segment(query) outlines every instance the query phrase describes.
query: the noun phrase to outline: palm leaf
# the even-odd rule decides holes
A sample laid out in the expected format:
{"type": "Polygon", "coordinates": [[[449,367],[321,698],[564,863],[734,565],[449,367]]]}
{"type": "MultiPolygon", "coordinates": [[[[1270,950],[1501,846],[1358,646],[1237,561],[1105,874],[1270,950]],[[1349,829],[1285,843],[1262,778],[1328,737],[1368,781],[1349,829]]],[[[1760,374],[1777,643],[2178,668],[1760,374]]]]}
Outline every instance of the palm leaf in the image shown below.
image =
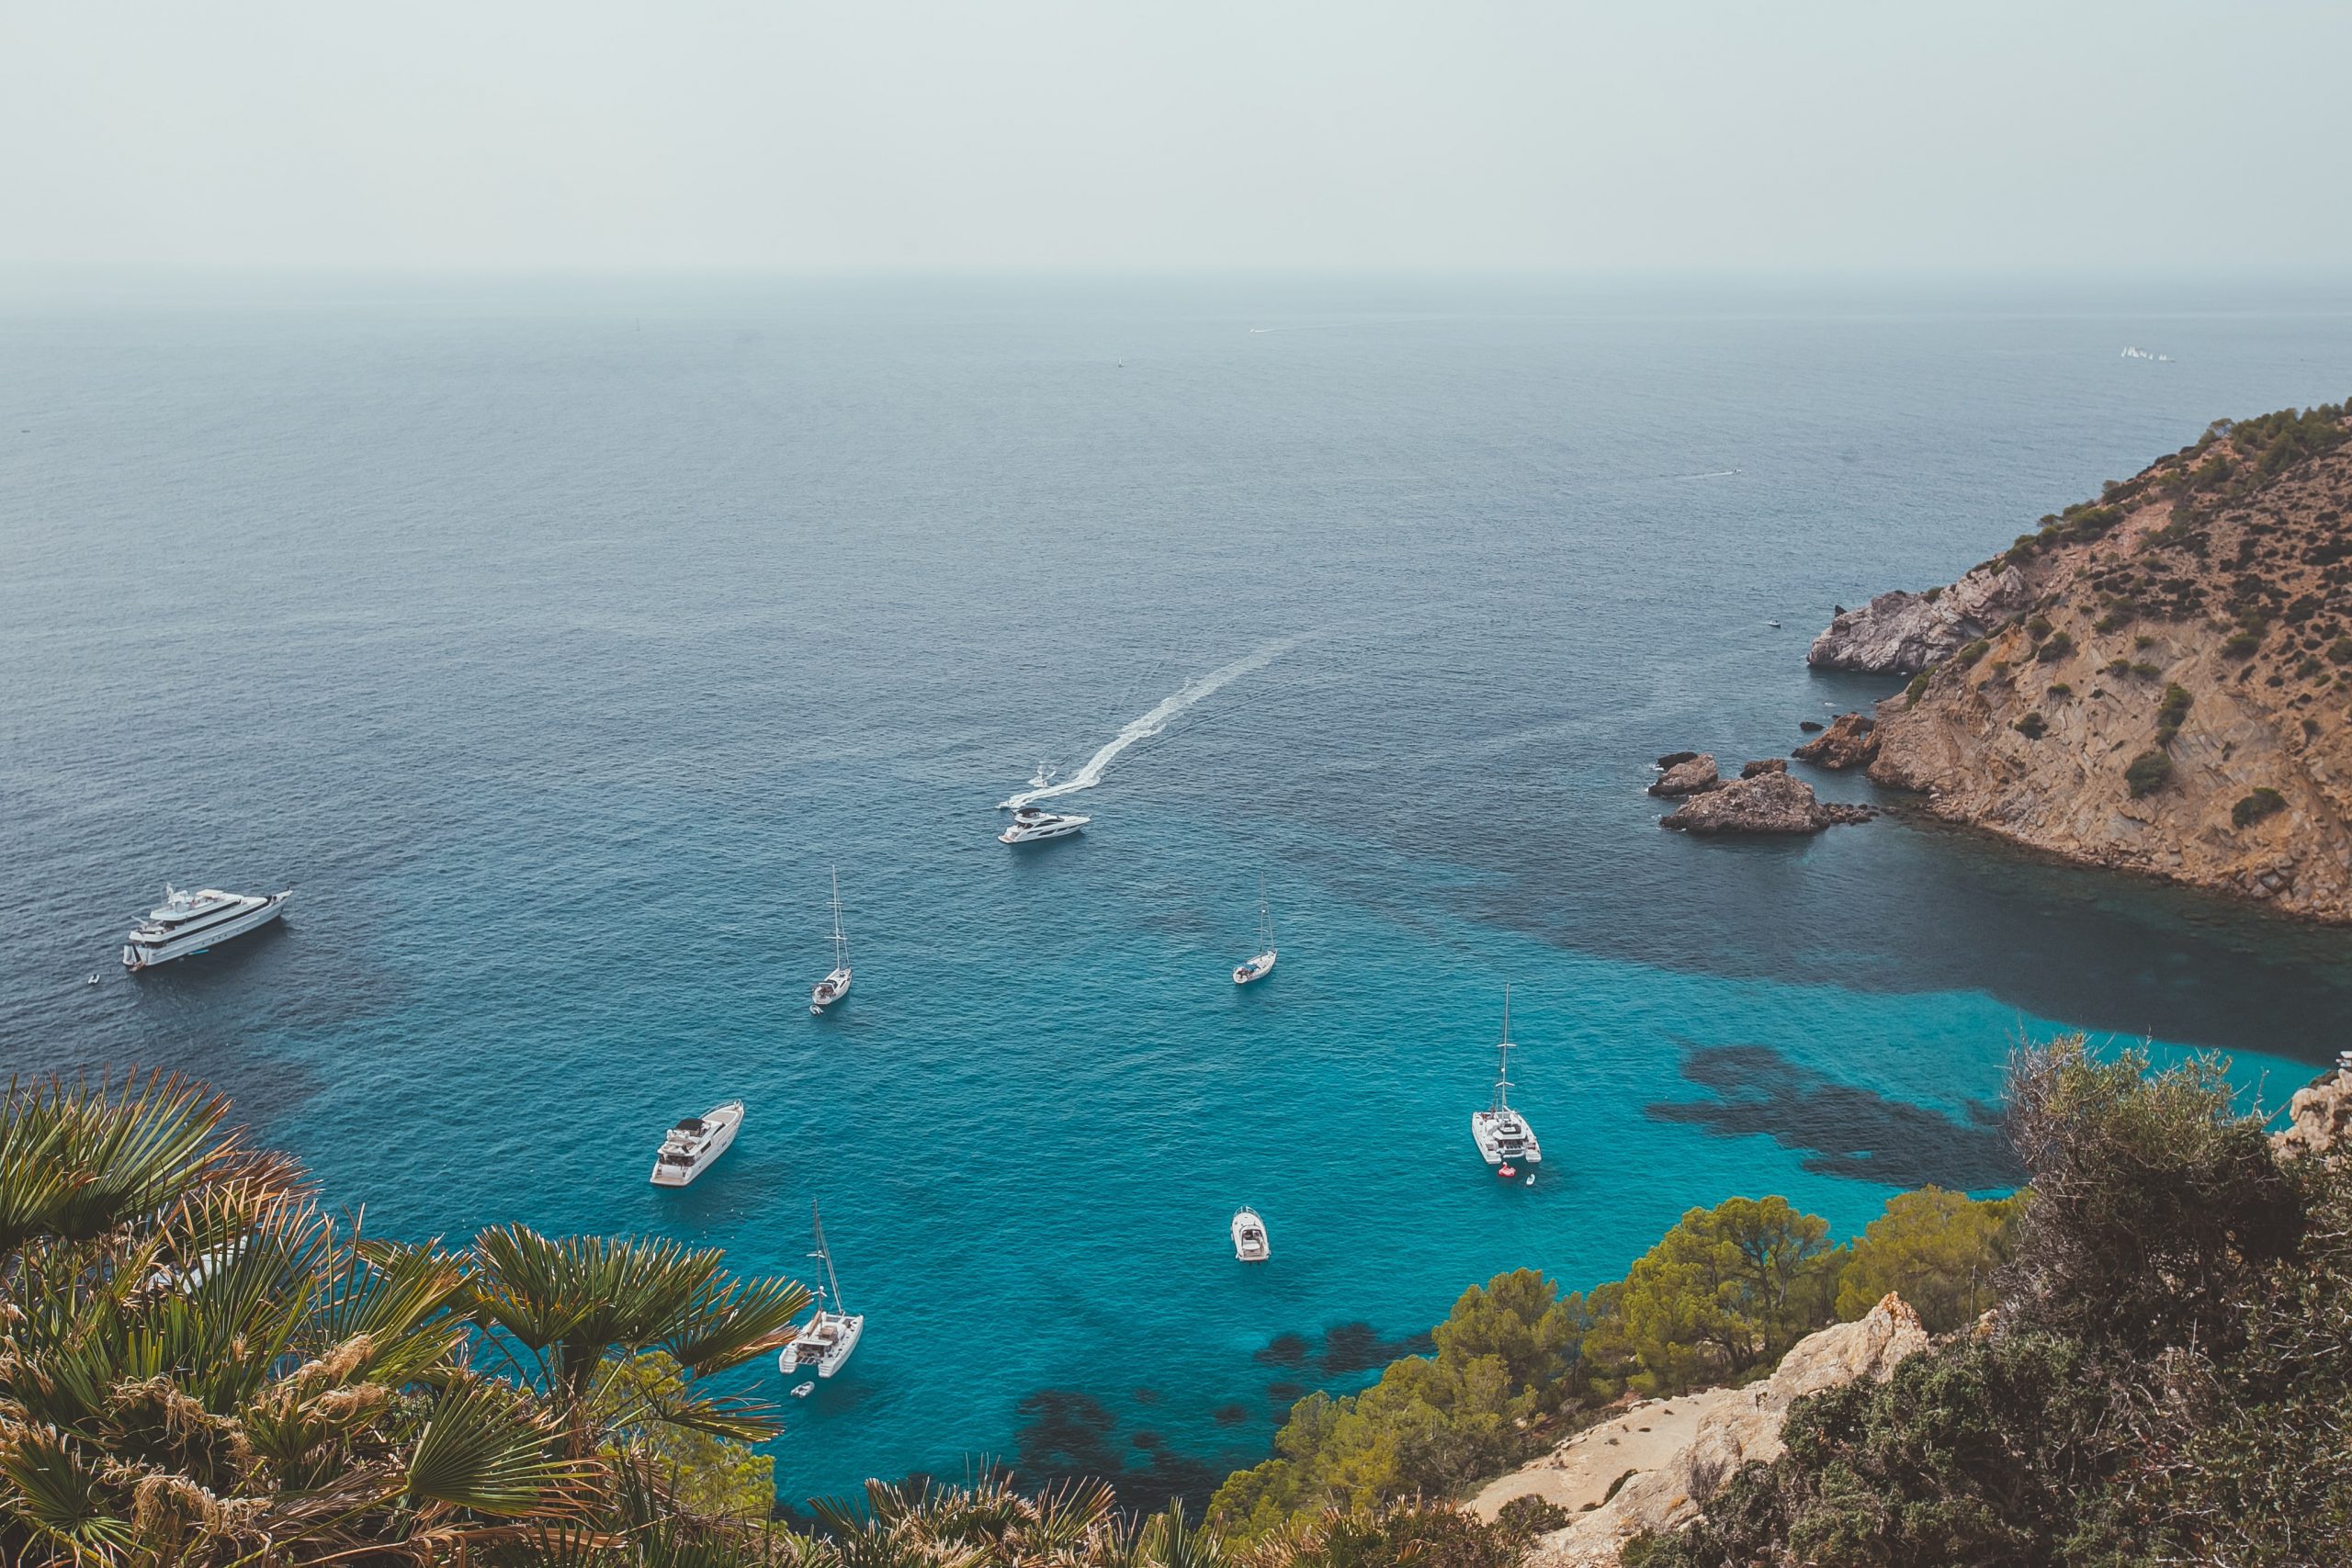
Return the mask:
{"type": "Polygon", "coordinates": [[[495,1383],[468,1381],[454,1384],[435,1403],[408,1465],[407,1490],[410,1497],[501,1517],[571,1511],[578,1488],[602,1472],[598,1465],[550,1456],[547,1449],[556,1434],[526,1396],[495,1383]]]}

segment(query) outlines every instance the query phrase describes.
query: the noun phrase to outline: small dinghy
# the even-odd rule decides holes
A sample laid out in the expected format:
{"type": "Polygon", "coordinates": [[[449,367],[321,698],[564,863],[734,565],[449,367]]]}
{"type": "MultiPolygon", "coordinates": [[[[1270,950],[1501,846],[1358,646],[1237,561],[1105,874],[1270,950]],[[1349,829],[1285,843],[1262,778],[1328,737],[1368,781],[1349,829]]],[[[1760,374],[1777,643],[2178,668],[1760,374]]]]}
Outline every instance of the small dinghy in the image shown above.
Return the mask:
{"type": "Polygon", "coordinates": [[[804,1381],[791,1387],[790,1393],[794,1398],[807,1398],[815,1391],[817,1384],[812,1381],[804,1381]]]}
{"type": "Polygon", "coordinates": [[[1254,1209],[1245,1205],[1237,1211],[1231,1222],[1230,1232],[1238,1260],[1249,1263],[1268,1261],[1271,1255],[1270,1241],[1263,1221],[1254,1209]]]}

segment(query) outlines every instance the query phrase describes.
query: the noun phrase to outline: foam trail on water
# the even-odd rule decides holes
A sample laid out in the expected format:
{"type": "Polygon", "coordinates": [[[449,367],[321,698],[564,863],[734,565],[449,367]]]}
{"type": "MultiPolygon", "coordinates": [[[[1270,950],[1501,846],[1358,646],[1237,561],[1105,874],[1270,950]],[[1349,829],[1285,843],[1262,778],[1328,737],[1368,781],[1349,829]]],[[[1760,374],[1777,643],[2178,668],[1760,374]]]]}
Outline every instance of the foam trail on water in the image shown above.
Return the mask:
{"type": "Polygon", "coordinates": [[[1281,637],[1227,665],[1192,682],[1125,727],[1069,779],[1018,793],[1000,803],[1001,807],[1014,807],[1093,787],[1112,761],[1136,742],[1160,733],[1171,719],[1238,678],[1262,668],[1296,645],[1299,637],[1281,637]]]}

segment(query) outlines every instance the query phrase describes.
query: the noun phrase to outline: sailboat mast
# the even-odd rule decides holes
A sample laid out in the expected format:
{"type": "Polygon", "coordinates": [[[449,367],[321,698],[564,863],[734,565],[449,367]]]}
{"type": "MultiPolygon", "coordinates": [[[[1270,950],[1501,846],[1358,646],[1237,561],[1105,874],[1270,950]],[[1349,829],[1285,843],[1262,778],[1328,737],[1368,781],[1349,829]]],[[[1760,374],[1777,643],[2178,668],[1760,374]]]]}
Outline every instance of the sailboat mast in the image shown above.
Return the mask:
{"type": "Polygon", "coordinates": [[[823,1261],[829,1296],[835,1313],[844,1311],[828,1246],[823,1235],[820,1218],[816,1202],[812,1199],[812,1220],[818,1248],[816,1256],[823,1261]]]}
{"type": "Polygon", "coordinates": [[[831,908],[833,918],[832,942],[835,953],[835,969],[846,967],[846,940],[842,930],[841,914],[842,908],[838,888],[838,867],[832,869],[831,908]]]}
{"type": "Polygon", "coordinates": [[[1512,1043],[1510,1037],[1509,1019],[1510,1013],[1510,986],[1507,982],[1504,1005],[1502,1032],[1499,1043],[1499,1064],[1496,1090],[1495,1110],[1499,1111],[1507,1109],[1508,1072],[1508,1057],[1512,1043]]]}

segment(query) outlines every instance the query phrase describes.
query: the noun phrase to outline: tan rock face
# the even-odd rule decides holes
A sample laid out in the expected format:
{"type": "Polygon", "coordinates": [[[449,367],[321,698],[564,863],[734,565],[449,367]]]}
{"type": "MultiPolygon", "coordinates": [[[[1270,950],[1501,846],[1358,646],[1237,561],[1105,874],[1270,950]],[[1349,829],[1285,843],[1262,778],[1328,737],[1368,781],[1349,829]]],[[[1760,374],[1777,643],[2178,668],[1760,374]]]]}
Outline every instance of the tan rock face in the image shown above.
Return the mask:
{"type": "Polygon", "coordinates": [[[1646,793],[1660,796],[1680,796],[1713,790],[1720,782],[1715,757],[1709,753],[1698,753],[1667,767],[1660,777],[1649,785],[1646,793]]]}
{"type": "Polygon", "coordinates": [[[1700,834],[1762,834],[1798,835],[1817,832],[1836,823],[1867,820],[1871,808],[1818,802],[1811,786],[1781,771],[1761,771],[1690,796],[1681,807],[1660,819],[1666,828],[1700,834]]]}
{"type": "Polygon", "coordinates": [[[1793,750],[1793,757],[1828,769],[1840,771],[1870,764],[1880,751],[1874,719],[1859,713],[1848,713],[1838,717],[1825,733],[1793,750]]]}
{"type": "Polygon", "coordinates": [[[1623,1483],[1613,1497],[1562,1530],[1540,1539],[1529,1559],[1530,1568],[1598,1568],[1617,1563],[1623,1541],[1639,1532],[1678,1529],[1698,1517],[1707,1499],[1746,1461],[1769,1462],[1782,1451],[1779,1433],[1789,1406],[1798,1398],[1867,1377],[1883,1382],[1904,1359],[1928,1348],[1930,1340],[1913,1308],[1891,1292],[1863,1318],[1821,1330],[1792,1348],[1769,1380],[1736,1393],[1702,1421],[1690,1443],[1657,1469],[1640,1472],[1623,1483]]]}
{"type": "Polygon", "coordinates": [[[2281,1158],[2318,1157],[2339,1158],[2352,1156],[2352,1067],[2338,1066],[2295,1093],[2289,1105],[2290,1125],[2271,1137],[2272,1149],[2281,1158]]]}
{"type": "Polygon", "coordinates": [[[2283,459],[2248,435],[2225,438],[2159,463],[2007,559],[2034,592],[2028,613],[1938,664],[1918,692],[1880,704],[1872,780],[1925,793],[1928,810],[2066,858],[2233,894],[2303,917],[2352,921],[2352,444],[2283,459]]]}

